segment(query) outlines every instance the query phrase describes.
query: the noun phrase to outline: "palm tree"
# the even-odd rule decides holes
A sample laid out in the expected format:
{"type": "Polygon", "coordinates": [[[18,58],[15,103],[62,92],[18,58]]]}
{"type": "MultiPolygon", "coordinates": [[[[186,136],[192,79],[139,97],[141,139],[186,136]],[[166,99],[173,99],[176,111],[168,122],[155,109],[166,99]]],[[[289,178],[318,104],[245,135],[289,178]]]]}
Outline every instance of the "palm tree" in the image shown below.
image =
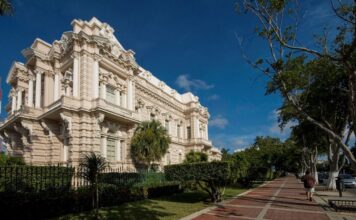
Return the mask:
{"type": "Polygon", "coordinates": [[[13,8],[11,3],[9,2],[11,1],[5,0],[0,0],[0,16],[9,15],[13,13],[13,8]]]}
{"type": "Polygon", "coordinates": [[[171,140],[167,133],[167,130],[163,127],[159,121],[153,120],[151,121],[146,121],[139,124],[134,133],[131,143],[131,151],[132,157],[137,163],[142,164],[149,169],[151,168],[152,162],[160,160],[167,152],[171,140]]]}
{"type": "Polygon", "coordinates": [[[206,153],[202,152],[198,152],[190,151],[186,156],[186,160],[185,158],[184,163],[188,163],[203,162],[207,162],[208,160],[208,155],[206,153]]]}
{"type": "Polygon", "coordinates": [[[98,191],[99,178],[98,178],[100,173],[103,172],[107,165],[105,158],[99,155],[97,155],[93,152],[90,153],[85,155],[84,156],[80,162],[80,168],[82,169],[81,176],[90,183],[90,185],[92,196],[92,205],[96,210],[96,215],[98,214],[99,198],[99,189],[98,191]]]}

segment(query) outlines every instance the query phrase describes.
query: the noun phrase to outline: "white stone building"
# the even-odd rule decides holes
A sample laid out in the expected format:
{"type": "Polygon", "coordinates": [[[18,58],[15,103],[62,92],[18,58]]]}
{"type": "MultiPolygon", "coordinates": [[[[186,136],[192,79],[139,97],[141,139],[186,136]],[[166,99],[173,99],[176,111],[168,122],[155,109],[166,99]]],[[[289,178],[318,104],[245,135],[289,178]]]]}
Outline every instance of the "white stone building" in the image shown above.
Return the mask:
{"type": "Polygon", "coordinates": [[[21,51],[26,59],[26,63],[14,62],[8,74],[7,82],[12,88],[9,94],[9,102],[7,106],[8,116],[0,127],[0,134],[4,139],[10,154],[23,156],[27,163],[36,164],[48,164],[67,163],[74,166],[78,165],[81,153],[92,151],[102,154],[110,162],[111,166],[132,167],[132,161],[130,155],[130,138],[133,134],[136,124],[146,120],[157,119],[166,127],[172,140],[169,151],[162,160],[161,164],[172,164],[182,162],[190,150],[207,152],[210,160],[220,159],[221,153],[213,147],[208,137],[208,110],[200,104],[197,97],[190,93],[180,94],[168,86],[136,63],[133,50],[125,50],[114,35],[114,29],[107,24],[93,18],[89,21],[76,20],[72,21],[73,31],[64,32],[60,40],[56,40],[51,44],[36,38],[31,47],[21,51]]]}

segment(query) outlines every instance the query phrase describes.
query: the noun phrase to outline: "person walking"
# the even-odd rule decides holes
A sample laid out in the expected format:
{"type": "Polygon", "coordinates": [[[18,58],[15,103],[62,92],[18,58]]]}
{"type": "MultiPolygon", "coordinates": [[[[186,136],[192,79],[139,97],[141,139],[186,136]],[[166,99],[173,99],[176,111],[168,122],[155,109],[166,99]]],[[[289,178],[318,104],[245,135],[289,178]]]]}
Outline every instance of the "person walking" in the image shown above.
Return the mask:
{"type": "Polygon", "coordinates": [[[315,186],[316,181],[314,177],[311,175],[310,174],[310,170],[307,170],[305,174],[302,178],[303,184],[304,182],[304,187],[306,191],[307,199],[310,201],[312,201],[313,194],[315,190],[314,188],[315,186]]]}

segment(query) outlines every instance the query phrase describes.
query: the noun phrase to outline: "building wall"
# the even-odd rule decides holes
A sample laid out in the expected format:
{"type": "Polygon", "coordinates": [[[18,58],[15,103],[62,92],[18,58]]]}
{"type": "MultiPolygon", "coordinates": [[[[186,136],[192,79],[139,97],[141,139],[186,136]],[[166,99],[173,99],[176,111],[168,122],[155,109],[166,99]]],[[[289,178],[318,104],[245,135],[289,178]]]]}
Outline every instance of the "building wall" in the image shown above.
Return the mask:
{"type": "Polygon", "coordinates": [[[171,164],[183,162],[185,156],[190,150],[205,151],[214,159],[219,159],[220,153],[212,148],[212,144],[208,139],[208,122],[209,114],[206,108],[200,105],[198,97],[190,93],[179,94],[136,63],[133,51],[124,49],[113,34],[114,30],[107,24],[94,18],[89,21],[76,20],[72,21],[73,31],[64,33],[59,41],[49,44],[39,39],[35,40],[31,47],[24,50],[23,54],[27,60],[26,64],[15,62],[9,71],[7,82],[12,86],[7,107],[9,115],[0,128],[0,135],[4,138],[10,152],[15,155],[22,155],[28,163],[37,164],[43,164],[68,163],[77,166],[83,153],[93,151],[106,156],[107,142],[110,135],[111,145],[115,139],[116,157],[111,166],[132,167],[132,161],[130,157],[130,140],[138,123],[149,120],[153,117],[161,122],[163,126],[168,125],[167,129],[172,139],[172,143],[166,156],[162,159],[161,164],[171,164]],[[178,123],[180,127],[179,138],[177,130],[178,123]],[[186,133],[189,125],[191,134],[186,133]]]}

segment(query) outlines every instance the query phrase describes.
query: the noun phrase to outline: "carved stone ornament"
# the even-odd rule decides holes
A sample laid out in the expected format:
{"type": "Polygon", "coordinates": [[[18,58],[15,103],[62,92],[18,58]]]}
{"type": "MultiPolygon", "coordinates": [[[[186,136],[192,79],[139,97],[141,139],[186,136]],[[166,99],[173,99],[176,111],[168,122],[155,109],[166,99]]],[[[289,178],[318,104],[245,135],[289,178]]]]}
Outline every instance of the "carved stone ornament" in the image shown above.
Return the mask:
{"type": "Polygon", "coordinates": [[[32,127],[31,125],[22,122],[14,124],[14,128],[16,132],[17,132],[21,135],[21,139],[24,140],[26,140],[27,143],[23,143],[25,144],[23,145],[32,143],[31,137],[32,127]]]}
{"type": "Polygon", "coordinates": [[[71,41],[67,35],[63,34],[60,41],[60,47],[61,53],[65,53],[68,49],[70,46],[72,42],[71,41]]]}
{"type": "Polygon", "coordinates": [[[97,130],[101,130],[101,124],[104,122],[105,116],[106,115],[102,113],[98,113],[96,116],[96,122],[97,130]]]}
{"type": "Polygon", "coordinates": [[[52,142],[52,135],[53,137],[52,132],[48,126],[48,124],[43,120],[42,119],[40,123],[42,127],[46,132],[49,136],[49,137],[52,142]]]}
{"type": "Polygon", "coordinates": [[[72,121],[71,117],[67,116],[63,113],[60,113],[60,117],[62,120],[64,126],[68,133],[70,133],[70,132],[72,128],[72,121]]]}

